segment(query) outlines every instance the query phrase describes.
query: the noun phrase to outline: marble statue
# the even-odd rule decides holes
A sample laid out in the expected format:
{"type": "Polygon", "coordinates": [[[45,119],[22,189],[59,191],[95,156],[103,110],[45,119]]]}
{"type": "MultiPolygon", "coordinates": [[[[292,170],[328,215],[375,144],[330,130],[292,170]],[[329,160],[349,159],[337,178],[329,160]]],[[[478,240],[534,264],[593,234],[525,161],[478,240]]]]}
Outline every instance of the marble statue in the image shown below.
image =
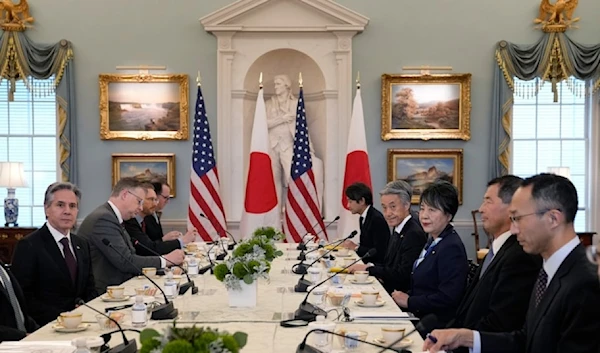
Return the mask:
{"type": "MultiPolygon", "coordinates": [[[[291,93],[291,79],[286,75],[275,75],[274,82],[275,95],[266,101],[267,123],[269,132],[270,148],[270,154],[279,204],[279,210],[285,205],[285,196],[287,193],[287,187],[290,176],[290,170],[292,161],[296,119],[296,114],[298,99],[291,93]]],[[[313,171],[319,199],[319,205],[321,208],[323,193],[323,163],[321,159],[317,158],[314,152],[313,144],[309,140],[311,157],[313,165],[313,171]]]]}

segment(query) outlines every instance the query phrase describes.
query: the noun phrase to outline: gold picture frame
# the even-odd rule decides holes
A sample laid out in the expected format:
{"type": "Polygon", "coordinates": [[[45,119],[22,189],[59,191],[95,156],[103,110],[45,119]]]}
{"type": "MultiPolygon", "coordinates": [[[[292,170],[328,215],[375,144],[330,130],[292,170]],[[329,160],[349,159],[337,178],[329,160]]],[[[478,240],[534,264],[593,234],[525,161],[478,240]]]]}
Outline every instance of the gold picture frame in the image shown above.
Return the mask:
{"type": "Polygon", "coordinates": [[[469,140],[471,135],[470,130],[471,94],[471,73],[464,74],[409,75],[401,74],[382,74],[382,101],[381,105],[382,119],[382,140],[401,139],[419,139],[423,140],[438,139],[456,139],[469,140]]]}
{"type": "Polygon", "coordinates": [[[188,140],[188,99],[189,91],[187,74],[148,75],[138,74],[99,74],[100,98],[99,102],[100,118],[100,139],[105,140],[188,140]]]}
{"type": "Polygon", "coordinates": [[[123,177],[134,177],[146,181],[165,178],[171,189],[171,197],[176,197],[175,172],[175,154],[171,153],[117,153],[111,155],[112,159],[112,187],[123,177]]]}
{"type": "Polygon", "coordinates": [[[462,192],[463,186],[463,149],[387,149],[388,168],[388,182],[400,179],[408,182],[413,188],[413,196],[411,202],[414,204],[419,204],[420,194],[432,181],[441,179],[449,181],[458,189],[459,205],[463,202],[462,192]]]}

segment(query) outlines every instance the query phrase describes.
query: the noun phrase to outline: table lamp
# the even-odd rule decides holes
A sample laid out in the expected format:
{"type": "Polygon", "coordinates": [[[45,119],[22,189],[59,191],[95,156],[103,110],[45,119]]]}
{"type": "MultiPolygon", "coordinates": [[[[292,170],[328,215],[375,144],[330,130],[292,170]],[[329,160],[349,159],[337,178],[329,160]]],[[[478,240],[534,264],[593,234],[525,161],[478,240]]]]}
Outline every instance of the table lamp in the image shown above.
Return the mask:
{"type": "Polygon", "coordinates": [[[20,187],[26,187],[27,185],[24,175],[23,168],[23,163],[19,162],[0,162],[0,187],[6,187],[8,192],[7,196],[4,200],[4,204],[5,226],[7,227],[11,224],[16,227],[17,226],[18,212],[18,200],[15,196],[15,188],[20,187]]]}

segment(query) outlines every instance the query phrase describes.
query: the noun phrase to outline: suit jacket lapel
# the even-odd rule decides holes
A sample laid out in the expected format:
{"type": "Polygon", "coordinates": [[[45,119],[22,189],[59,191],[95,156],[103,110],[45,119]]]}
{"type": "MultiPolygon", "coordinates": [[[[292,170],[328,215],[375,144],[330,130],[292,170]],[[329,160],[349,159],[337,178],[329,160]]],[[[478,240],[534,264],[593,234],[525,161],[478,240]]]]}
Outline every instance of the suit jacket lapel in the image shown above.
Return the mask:
{"type": "Polygon", "coordinates": [[[73,246],[77,263],[78,268],[77,275],[77,282],[76,284],[77,288],[77,292],[79,293],[88,280],[84,276],[86,271],[84,270],[83,257],[84,256],[82,248],[82,244],[80,241],[80,239],[72,234],[71,239],[73,246]]]}
{"type": "Polygon", "coordinates": [[[72,285],[72,281],[70,275],[70,273],[65,261],[64,257],[59,248],[48,228],[44,225],[42,229],[44,233],[40,234],[46,250],[53,261],[59,267],[61,276],[63,276],[66,282],[72,285]]]}

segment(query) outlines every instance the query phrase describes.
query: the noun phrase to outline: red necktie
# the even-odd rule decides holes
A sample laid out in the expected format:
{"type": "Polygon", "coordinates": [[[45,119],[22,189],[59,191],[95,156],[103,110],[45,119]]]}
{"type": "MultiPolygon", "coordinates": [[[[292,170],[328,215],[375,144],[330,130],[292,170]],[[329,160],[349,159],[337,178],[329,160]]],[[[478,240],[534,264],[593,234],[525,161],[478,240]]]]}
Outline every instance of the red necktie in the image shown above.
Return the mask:
{"type": "Polygon", "coordinates": [[[65,258],[65,261],[71,276],[73,283],[76,283],[77,271],[77,263],[75,258],[69,246],[69,240],[67,237],[63,237],[60,241],[63,246],[63,250],[65,258]]]}
{"type": "Polygon", "coordinates": [[[141,228],[144,233],[146,233],[146,225],[144,220],[142,220],[141,224],[141,228]]]}

